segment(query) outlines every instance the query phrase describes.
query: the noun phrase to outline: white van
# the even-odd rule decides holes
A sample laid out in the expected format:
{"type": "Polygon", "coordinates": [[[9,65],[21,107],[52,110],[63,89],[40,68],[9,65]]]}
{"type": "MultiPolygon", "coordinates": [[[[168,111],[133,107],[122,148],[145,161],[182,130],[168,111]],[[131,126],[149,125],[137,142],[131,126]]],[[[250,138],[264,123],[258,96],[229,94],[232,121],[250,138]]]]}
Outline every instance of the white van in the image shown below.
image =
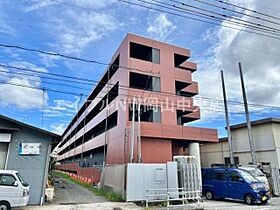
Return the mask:
{"type": "Polygon", "coordinates": [[[269,190],[269,184],[268,180],[266,176],[258,167],[253,165],[252,166],[248,165],[250,166],[244,166],[238,167],[247,171],[254,177],[261,182],[265,183],[267,189],[269,190]]]}
{"type": "Polygon", "coordinates": [[[0,170],[0,210],[9,210],[13,207],[27,206],[29,199],[29,186],[18,172],[13,170],[0,170]]]}

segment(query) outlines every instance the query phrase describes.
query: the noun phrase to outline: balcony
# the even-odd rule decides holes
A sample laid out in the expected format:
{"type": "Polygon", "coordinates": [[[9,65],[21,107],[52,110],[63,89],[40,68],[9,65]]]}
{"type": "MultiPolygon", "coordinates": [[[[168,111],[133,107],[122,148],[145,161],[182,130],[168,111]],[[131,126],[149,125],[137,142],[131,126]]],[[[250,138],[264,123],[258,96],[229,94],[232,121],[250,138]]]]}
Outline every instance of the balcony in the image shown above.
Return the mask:
{"type": "Polygon", "coordinates": [[[175,81],[176,95],[187,97],[192,97],[198,94],[198,83],[196,82],[189,83],[187,82],[175,81]]]}

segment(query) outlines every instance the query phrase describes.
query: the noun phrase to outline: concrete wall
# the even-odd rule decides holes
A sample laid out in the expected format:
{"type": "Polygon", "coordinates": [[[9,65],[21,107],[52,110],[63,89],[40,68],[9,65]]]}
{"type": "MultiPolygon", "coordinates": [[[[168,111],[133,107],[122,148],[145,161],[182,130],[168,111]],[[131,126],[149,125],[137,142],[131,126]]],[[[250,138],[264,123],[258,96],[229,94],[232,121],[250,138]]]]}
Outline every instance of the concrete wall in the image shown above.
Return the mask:
{"type": "MultiPolygon", "coordinates": [[[[273,124],[270,123],[266,124],[252,126],[252,128],[253,138],[255,143],[255,147],[256,151],[262,151],[273,150],[275,149],[273,133],[272,125],[273,124]]],[[[248,137],[248,131],[246,127],[242,128],[240,128],[232,130],[233,147],[233,151],[236,152],[249,152],[250,150],[249,142],[248,137]]]]}
{"type": "Polygon", "coordinates": [[[229,157],[228,143],[226,142],[220,142],[218,143],[209,143],[203,144],[200,146],[201,160],[201,166],[204,167],[208,167],[213,163],[223,163],[224,161],[224,157],[229,157]]]}
{"type": "Polygon", "coordinates": [[[106,166],[104,170],[103,170],[101,182],[102,187],[107,188],[108,188],[113,191],[120,194],[125,198],[125,185],[126,185],[125,181],[126,173],[126,165],[124,164],[122,165],[116,165],[106,166]]]}
{"type": "MultiPolygon", "coordinates": [[[[29,184],[30,186],[30,199],[29,204],[40,204],[41,198],[44,193],[46,175],[46,170],[48,170],[48,164],[46,169],[45,166],[49,159],[50,151],[49,145],[51,148],[52,137],[24,127],[20,127],[20,131],[16,131],[12,132],[11,141],[9,147],[9,152],[7,158],[7,169],[16,170],[20,172],[20,173],[29,184]],[[24,142],[25,143],[41,143],[40,155],[32,156],[19,156],[19,145],[24,142]]],[[[9,121],[0,120],[1,127],[5,127],[14,126],[9,121]]]]}

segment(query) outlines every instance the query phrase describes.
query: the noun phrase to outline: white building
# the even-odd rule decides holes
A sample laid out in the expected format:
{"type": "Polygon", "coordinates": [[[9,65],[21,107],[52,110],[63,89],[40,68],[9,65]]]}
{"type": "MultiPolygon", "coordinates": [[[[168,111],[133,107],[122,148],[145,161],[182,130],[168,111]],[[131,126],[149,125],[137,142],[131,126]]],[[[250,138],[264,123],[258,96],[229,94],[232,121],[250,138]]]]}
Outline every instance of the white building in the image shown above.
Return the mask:
{"type": "MultiPolygon", "coordinates": [[[[253,138],[255,145],[257,162],[260,163],[270,163],[270,164],[280,168],[280,118],[267,118],[251,122],[252,128],[253,138]]],[[[252,161],[249,143],[248,136],[247,123],[243,123],[231,126],[231,130],[233,146],[235,161],[241,164],[247,164],[252,161]]],[[[229,162],[229,150],[227,138],[221,138],[219,143],[206,143],[201,146],[201,159],[202,167],[209,167],[213,163],[222,163],[229,162]]]]}

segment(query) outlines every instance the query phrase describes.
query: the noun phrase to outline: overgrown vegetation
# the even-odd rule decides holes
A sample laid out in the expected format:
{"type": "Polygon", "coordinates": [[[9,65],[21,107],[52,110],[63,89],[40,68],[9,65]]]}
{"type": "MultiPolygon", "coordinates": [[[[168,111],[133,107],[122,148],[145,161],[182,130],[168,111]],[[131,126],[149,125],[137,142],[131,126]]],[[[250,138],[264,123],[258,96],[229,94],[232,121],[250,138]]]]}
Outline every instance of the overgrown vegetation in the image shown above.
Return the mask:
{"type": "Polygon", "coordinates": [[[79,180],[74,179],[68,175],[66,174],[55,171],[53,171],[51,175],[61,177],[73,182],[82,186],[86,188],[92,192],[96,195],[98,196],[102,196],[104,197],[110,201],[117,202],[122,202],[125,200],[123,200],[121,195],[117,193],[103,189],[99,189],[95,187],[91,184],[86,183],[82,182],[79,180]]]}

